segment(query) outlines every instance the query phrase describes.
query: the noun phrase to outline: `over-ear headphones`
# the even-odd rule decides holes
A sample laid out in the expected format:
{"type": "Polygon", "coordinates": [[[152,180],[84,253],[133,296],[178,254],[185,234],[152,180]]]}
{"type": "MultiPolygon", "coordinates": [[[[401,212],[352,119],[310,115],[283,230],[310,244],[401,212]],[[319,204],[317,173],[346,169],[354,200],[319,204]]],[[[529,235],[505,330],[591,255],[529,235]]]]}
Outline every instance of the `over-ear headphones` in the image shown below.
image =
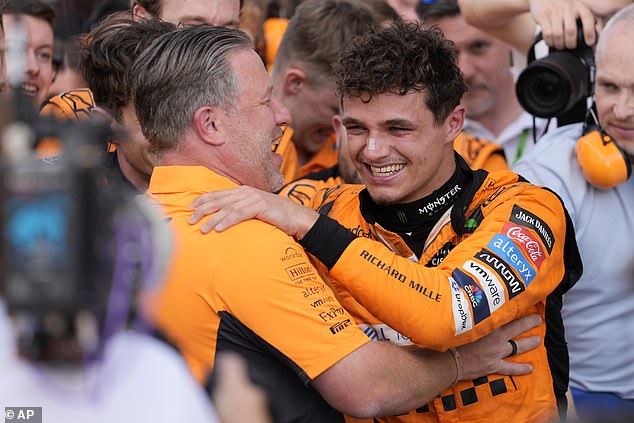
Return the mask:
{"type": "Polygon", "coordinates": [[[632,164],[628,154],[615,142],[613,138],[595,124],[584,126],[584,135],[577,142],[575,147],[576,151],[577,160],[584,176],[588,182],[597,187],[603,189],[611,189],[625,182],[631,176],[632,170],[632,164]]]}

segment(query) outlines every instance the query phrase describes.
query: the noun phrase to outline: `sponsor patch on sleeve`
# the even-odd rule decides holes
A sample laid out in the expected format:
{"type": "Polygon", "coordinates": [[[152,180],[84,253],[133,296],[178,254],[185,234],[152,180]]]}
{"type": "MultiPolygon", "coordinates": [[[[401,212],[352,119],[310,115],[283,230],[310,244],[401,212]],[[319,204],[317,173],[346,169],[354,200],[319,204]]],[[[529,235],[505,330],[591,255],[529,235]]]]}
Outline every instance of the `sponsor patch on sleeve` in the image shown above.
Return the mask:
{"type": "Polygon", "coordinates": [[[459,269],[454,269],[452,273],[452,277],[460,286],[466,294],[466,297],[470,302],[473,312],[473,318],[474,324],[477,324],[483,320],[490,316],[490,309],[488,299],[480,285],[470,277],[459,269]]]}
{"type": "Polygon", "coordinates": [[[500,234],[495,234],[487,245],[490,250],[495,253],[516,270],[527,287],[536,275],[534,268],[529,264],[527,259],[525,259],[518,246],[507,236],[500,234]]]}
{"type": "Polygon", "coordinates": [[[546,251],[541,242],[536,239],[526,228],[518,224],[508,223],[508,222],[504,224],[501,232],[510,239],[517,245],[518,245],[526,257],[530,259],[533,264],[538,268],[539,270],[546,256],[546,251]]]}
{"type": "Polygon", "coordinates": [[[548,225],[543,222],[542,220],[532,213],[517,205],[514,205],[509,220],[513,222],[535,231],[541,239],[549,254],[551,253],[555,240],[552,231],[548,225]]]}
{"type": "Polygon", "coordinates": [[[515,274],[509,265],[497,255],[483,248],[480,252],[476,253],[475,258],[481,262],[489,266],[500,278],[506,286],[509,300],[521,293],[525,291],[525,285],[515,274]]]}
{"type": "Polygon", "coordinates": [[[464,292],[453,278],[449,276],[448,280],[450,284],[452,292],[452,305],[455,327],[455,335],[461,334],[473,328],[473,320],[466,296],[464,292]]]}
{"type": "Polygon", "coordinates": [[[500,279],[485,266],[472,260],[469,260],[464,263],[462,268],[475,277],[479,283],[483,290],[488,302],[490,311],[493,312],[503,305],[506,300],[504,289],[500,279]]]}

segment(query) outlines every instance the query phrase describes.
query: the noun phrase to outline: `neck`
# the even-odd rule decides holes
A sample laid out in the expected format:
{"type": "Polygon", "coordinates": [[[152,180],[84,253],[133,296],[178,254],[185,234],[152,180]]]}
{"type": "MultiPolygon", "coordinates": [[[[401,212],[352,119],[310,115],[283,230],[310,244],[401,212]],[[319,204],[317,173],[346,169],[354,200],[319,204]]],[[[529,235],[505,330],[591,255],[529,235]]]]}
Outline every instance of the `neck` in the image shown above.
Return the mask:
{"type": "Polygon", "coordinates": [[[243,183],[235,177],[231,171],[231,164],[235,162],[232,158],[224,156],[221,148],[216,149],[220,157],[213,155],[206,155],[204,151],[188,148],[188,144],[184,143],[174,149],[163,152],[159,158],[158,163],[161,166],[199,166],[204,167],[226,178],[239,185],[243,185],[243,183]]]}
{"type": "Polygon", "coordinates": [[[371,204],[372,212],[377,222],[387,229],[400,233],[417,230],[435,224],[452,205],[456,199],[464,190],[469,174],[459,166],[455,166],[453,172],[444,182],[441,186],[428,195],[418,200],[404,204],[393,204],[382,206],[375,204],[367,194],[366,201],[371,204]]]}
{"type": "Polygon", "coordinates": [[[117,158],[121,171],[127,180],[140,192],[145,192],[149,186],[150,176],[138,170],[131,165],[120,152],[120,150],[117,150],[117,158]]]}

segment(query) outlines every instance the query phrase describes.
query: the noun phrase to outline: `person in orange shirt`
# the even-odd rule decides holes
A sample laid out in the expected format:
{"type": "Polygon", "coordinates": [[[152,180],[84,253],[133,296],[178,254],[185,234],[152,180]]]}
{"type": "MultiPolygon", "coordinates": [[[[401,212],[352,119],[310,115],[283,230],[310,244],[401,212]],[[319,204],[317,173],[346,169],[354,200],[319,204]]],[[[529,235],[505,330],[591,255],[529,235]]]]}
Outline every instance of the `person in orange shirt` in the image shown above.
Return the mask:
{"type": "Polygon", "coordinates": [[[381,26],[382,22],[370,9],[360,3],[343,0],[305,0],[296,10],[295,14],[290,20],[278,49],[271,73],[274,89],[273,96],[287,107],[291,115],[289,126],[275,151],[283,156],[282,172],[287,183],[313,172],[324,170],[336,164],[337,158],[335,138],[331,123],[332,118],[339,110],[331,68],[340,53],[354,36],[381,26]]]}
{"type": "Polygon", "coordinates": [[[197,198],[191,222],[196,222],[203,214],[216,212],[200,230],[223,229],[242,219],[256,217],[273,224],[294,237],[319,261],[318,268],[328,278],[341,301],[370,338],[407,347],[417,346],[441,351],[477,339],[518,316],[537,312],[546,320],[534,333],[547,336],[545,344],[528,354],[537,371],[523,377],[505,377],[493,374],[458,384],[426,404],[406,413],[377,419],[383,422],[426,422],[449,421],[548,422],[564,413],[568,359],[561,318],[562,295],[576,283],[582,270],[572,223],[560,199],[549,190],[531,184],[510,171],[490,172],[471,169],[452,147],[464,121],[464,107],[459,103],[466,86],[456,60],[454,46],[438,31],[400,22],[381,31],[363,35],[342,55],[334,69],[342,104],[341,121],[347,132],[348,152],[365,185],[345,185],[320,191],[310,208],[302,207],[284,198],[244,187],[222,193],[214,192],[197,198]]]}
{"type": "MultiPolygon", "coordinates": [[[[508,340],[540,321],[535,316],[515,322],[487,339],[444,353],[417,350],[405,351],[391,344],[370,342],[313,267],[300,244],[274,227],[253,219],[221,234],[204,235],[188,223],[191,203],[201,192],[247,185],[270,191],[280,188],[282,181],[278,157],[270,149],[289,113],[272,95],[271,81],[247,34],[236,30],[202,25],[181,28],[160,37],[138,57],[130,72],[134,102],[139,122],[159,160],[151,177],[148,194],[164,212],[175,237],[174,252],[163,290],[156,300],[155,309],[158,325],[182,352],[197,379],[203,382],[214,367],[217,351],[236,350],[247,357],[254,380],[263,385],[269,396],[275,421],[334,422],[344,421],[341,412],[363,417],[398,413],[422,404],[459,379],[469,379],[494,371],[512,374],[527,372],[531,367],[500,360],[514,351],[508,340]]],[[[516,341],[520,352],[538,344],[540,337],[529,337],[516,341]]]]}

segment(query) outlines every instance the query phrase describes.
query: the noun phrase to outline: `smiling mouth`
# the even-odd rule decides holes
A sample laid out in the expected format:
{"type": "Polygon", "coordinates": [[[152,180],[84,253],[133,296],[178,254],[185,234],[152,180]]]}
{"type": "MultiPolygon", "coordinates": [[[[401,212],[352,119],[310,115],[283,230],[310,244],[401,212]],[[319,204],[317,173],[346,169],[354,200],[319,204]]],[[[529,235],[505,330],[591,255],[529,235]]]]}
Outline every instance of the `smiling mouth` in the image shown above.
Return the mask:
{"type": "Polygon", "coordinates": [[[379,167],[375,166],[369,166],[370,169],[373,176],[384,177],[391,176],[401,171],[406,165],[404,164],[393,164],[379,167]]]}
{"type": "Polygon", "coordinates": [[[21,88],[22,92],[28,95],[34,95],[39,91],[38,87],[32,84],[24,83],[21,86],[21,88]]]}

